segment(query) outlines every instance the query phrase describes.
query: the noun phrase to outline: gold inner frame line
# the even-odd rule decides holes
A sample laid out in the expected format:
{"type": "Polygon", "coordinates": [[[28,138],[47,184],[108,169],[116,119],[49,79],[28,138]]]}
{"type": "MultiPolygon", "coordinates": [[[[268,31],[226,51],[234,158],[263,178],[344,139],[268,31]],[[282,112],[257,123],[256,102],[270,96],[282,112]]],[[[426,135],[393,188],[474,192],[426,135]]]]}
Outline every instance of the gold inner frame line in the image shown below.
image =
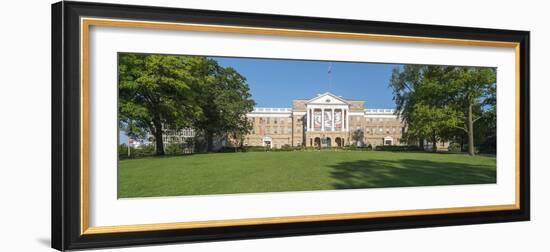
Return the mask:
{"type": "Polygon", "coordinates": [[[520,56],[519,43],[511,42],[424,37],[374,34],[285,29],[242,26],[208,25],[204,24],[143,21],[93,18],[80,18],[81,58],[81,182],[80,192],[81,198],[81,225],[80,234],[91,234],[148,231],[231,226],[321,221],[360,219],[405,216],[444,214],[509,210],[520,210],[520,160],[520,124],[519,119],[520,111],[519,107],[520,99],[519,93],[520,83],[520,56]],[[516,59],[515,66],[516,104],[516,125],[515,204],[463,207],[424,209],[351,213],[273,217],[199,221],[150,224],[138,224],[114,226],[104,226],[90,227],[89,222],[89,30],[90,26],[120,27],[154,29],[213,32],[282,36],[361,40],[393,42],[423,43],[468,46],[477,46],[514,48],[516,59]]]}

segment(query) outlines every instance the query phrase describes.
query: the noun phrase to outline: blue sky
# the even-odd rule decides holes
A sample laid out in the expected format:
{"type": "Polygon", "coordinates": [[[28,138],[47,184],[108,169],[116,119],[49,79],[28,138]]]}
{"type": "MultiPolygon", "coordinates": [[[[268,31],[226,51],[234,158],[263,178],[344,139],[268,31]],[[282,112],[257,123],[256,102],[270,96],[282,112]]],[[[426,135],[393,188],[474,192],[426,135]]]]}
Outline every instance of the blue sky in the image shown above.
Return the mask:
{"type": "Polygon", "coordinates": [[[369,63],[289,60],[242,58],[216,57],[211,57],[219,62],[224,67],[233,67],[246,78],[251,91],[252,97],[256,102],[258,107],[291,107],[293,99],[313,98],[315,95],[329,91],[340,96],[365,101],[365,108],[394,108],[395,104],[392,99],[392,93],[388,85],[393,68],[401,65],[369,63]],[[328,67],[332,64],[331,76],[332,80],[329,88],[328,67]]]}

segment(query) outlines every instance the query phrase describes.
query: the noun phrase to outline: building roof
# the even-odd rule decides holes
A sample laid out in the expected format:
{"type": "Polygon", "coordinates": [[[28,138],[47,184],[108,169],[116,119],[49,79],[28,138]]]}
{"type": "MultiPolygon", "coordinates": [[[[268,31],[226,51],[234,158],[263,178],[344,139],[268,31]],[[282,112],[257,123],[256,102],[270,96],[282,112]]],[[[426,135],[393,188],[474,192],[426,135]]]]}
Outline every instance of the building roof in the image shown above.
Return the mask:
{"type": "Polygon", "coordinates": [[[338,96],[329,92],[324,92],[326,93],[319,94],[316,96],[306,101],[306,103],[309,103],[315,101],[315,100],[320,98],[324,96],[328,96],[340,101],[347,104],[348,103],[347,100],[346,100],[340,96],[338,96]]]}

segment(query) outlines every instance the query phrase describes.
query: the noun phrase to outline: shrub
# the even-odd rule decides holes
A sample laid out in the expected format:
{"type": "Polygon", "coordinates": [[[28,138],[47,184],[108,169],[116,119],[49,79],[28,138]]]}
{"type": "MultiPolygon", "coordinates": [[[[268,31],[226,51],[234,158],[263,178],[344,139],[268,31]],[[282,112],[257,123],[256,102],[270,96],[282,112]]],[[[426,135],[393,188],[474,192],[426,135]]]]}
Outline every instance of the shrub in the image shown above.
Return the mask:
{"type": "Polygon", "coordinates": [[[246,152],[263,152],[268,151],[268,148],[263,146],[247,146],[243,148],[243,151],[246,152]]]}
{"type": "Polygon", "coordinates": [[[448,147],[448,151],[451,152],[459,152],[463,151],[461,149],[461,145],[458,143],[451,143],[448,147]]]}
{"type": "Polygon", "coordinates": [[[489,136],[491,137],[486,137],[488,138],[475,149],[478,149],[480,153],[491,154],[496,154],[496,137],[494,136],[489,136]]]}
{"type": "Polygon", "coordinates": [[[146,145],[141,145],[138,147],[130,147],[130,156],[128,156],[128,145],[124,144],[120,144],[118,147],[118,153],[119,159],[122,159],[137,158],[155,155],[155,149],[154,145],[150,144],[146,145]]]}
{"type": "Polygon", "coordinates": [[[359,148],[355,145],[348,145],[347,147],[343,147],[347,150],[356,150],[359,148]]]}
{"type": "Polygon", "coordinates": [[[418,146],[412,145],[406,145],[402,146],[394,145],[389,145],[385,146],[381,145],[380,146],[376,146],[375,149],[377,151],[393,151],[397,152],[410,151],[418,151],[420,150],[418,146]]]}
{"type": "Polygon", "coordinates": [[[296,149],[288,144],[285,144],[281,146],[281,150],[290,151],[296,149]]]}
{"type": "Polygon", "coordinates": [[[136,155],[140,157],[149,156],[155,155],[155,146],[152,144],[148,144],[146,145],[142,145],[135,149],[135,151],[136,155]]]}
{"type": "Polygon", "coordinates": [[[165,154],[168,155],[179,155],[183,154],[183,144],[179,143],[173,143],[165,145],[165,154]]]}
{"type": "Polygon", "coordinates": [[[222,153],[227,153],[236,152],[235,149],[235,147],[231,147],[226,146],[222,147],[215,152],[222,153]]]}
{"type": "MultiPolygon", "coordinates": [[[[119,159],[124,159],[131,158],[131,155],[129,158],[128,153],[128,146],[125,144],[119,144],[118,149],[118,155],[119,159]]],[[[130,150],[130,155],[132,152],[132,150],[130,150]]]]}

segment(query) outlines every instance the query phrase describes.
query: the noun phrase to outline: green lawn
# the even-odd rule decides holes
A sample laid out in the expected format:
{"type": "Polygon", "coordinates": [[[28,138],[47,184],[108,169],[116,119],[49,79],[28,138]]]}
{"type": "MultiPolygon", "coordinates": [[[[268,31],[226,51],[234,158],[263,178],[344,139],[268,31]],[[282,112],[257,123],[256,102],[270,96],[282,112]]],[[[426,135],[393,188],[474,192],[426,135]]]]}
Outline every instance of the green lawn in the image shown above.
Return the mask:
{"type": "Polygon", "coordinates": [[[444,185],[496,183],[496,162],[495,157],[478,156],[472,157],[460,154],[410,153],[371,151],[362,152],[358,151],[320,151],[301,152],[261,152],[198,154],[186,156],[120,160],[118,178],[118,197],[133,197],[220,194],[237,193],[270,192],[363,188],[444,185]]]}

